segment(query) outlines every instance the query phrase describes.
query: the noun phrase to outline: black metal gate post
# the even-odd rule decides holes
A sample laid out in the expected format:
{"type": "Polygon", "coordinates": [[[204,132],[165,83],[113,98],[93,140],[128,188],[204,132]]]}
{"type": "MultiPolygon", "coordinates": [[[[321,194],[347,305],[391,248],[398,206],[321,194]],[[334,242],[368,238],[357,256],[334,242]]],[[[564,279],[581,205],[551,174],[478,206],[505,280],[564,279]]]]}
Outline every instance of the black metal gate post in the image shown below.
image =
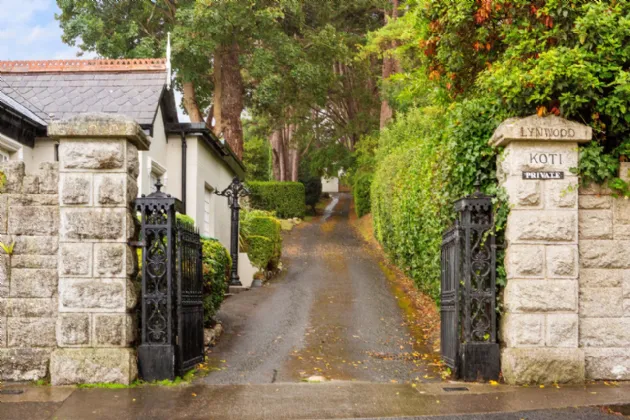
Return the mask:
{"type": "Polygon", "coordinates": [[[445,234],[442,252],[442,295],[446,300],[446,306],[442,310],[442,339],[447,341],[442,346],[443,357],[446,363],[454,369],[458,377],[468,381],[498,379],[500,371],[500,354],[496,331],[496,241],[494,229],[492,198],[484,195],[478,190],[474,193],[455,202],[457,217],[456,226],[445,234]],[[454,306],[456,313],[457,322],[449,318],[454,306]],[[452,346],[458,346],[459,350],[453,350],[452,346]],[[450,247],[456,247],[454,252],[450,247]]]}
{"type": "Polygon", "coordinates": [[[142,257],[141,334],[141,343],[138,350],[139,375],[145,380],[150,381],[175,378],[176,368],[176,345],[174,280],[175,278],[176,212],[181,210],[182,202],[161,191],[162,185],[158,179],[157,191],[145,197],[144,195],[136,200],[136,210],[141,213],[141,237],[143,241],[142,257]]]}
{"type": "Polygon", "coordinates": [[[177,221],[176,214],[183,211],[183,206],[181,201],[161,191],[162,183],[158,180],[156,185],[157,191],[136,200],[136,209],[141,215],[142,276],[141,315],[141,343],[138,349],[138,363],[140,376],[147,381],[174,379],[177,374],[182,375],[189,369],[203,361],[203,293],[202,248],[199,234],[193,226],[177,221]]]}
{"type": "Polygon", "coordinates": [[[227,197],[228,199],[228,204],[232,211],[231,218],[231,234],[230,251],[232,260],[232,264],[230,280],[230,286],[242,286],[238,272],[239,235],[240,211],[241,207],[239,202],[239,198],[250,194],[250,192],[240,180],[236,176],[230,185],[221,192],[216,192],[217,195],[227,197]]]}

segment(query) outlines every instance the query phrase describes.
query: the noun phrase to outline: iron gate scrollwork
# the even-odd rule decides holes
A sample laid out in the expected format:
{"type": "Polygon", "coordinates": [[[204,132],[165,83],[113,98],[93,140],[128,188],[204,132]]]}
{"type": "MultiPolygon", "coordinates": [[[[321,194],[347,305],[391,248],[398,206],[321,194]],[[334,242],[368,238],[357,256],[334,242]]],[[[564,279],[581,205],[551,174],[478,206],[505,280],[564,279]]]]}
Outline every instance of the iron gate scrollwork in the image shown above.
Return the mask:
{"type": "Polygon", "coordinates": [[[141,214],[142,264],[141,318],[141,343],[138,349],[139,376],[148,381],[173,379],[203,360],[203,284],[201,244],[199,233],[191,225],[177,221],[176,214],[184,209],[181,201],[161,191],[161,182],[156,183],[157,192],[136,199],[136,209],[141,214]]]}
{"type": "Polygon", "coordinates": [[[441,301],[441,351],[444,362],[455,371],[456,376],[465,380],[490,379],[497,379],[500,371],[500,358],[496,330],[496,240],[494,229],[492,198],[481,193],[477,182],[477,192],[454,202],[457,216],[454,226],[444,234],[442,246],[441,301]]]}

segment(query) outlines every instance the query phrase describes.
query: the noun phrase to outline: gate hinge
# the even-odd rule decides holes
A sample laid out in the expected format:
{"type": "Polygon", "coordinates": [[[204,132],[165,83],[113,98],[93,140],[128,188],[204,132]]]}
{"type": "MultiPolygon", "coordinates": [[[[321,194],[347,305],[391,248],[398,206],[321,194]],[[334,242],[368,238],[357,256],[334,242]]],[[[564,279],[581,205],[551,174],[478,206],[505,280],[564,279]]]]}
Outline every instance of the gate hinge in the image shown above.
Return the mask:
{"type": "Polygon", "coordinates": [[[129,246],[136,247],[145,247],[146,245],[145,241],[129,241],[128,244],[129,246]]]}

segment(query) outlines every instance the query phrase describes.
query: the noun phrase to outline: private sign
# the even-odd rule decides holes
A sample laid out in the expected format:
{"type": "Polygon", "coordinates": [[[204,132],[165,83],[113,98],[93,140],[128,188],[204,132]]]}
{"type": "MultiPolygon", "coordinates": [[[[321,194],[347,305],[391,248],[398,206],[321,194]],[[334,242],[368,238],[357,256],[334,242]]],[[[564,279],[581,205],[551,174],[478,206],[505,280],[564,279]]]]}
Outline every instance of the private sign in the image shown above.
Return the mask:
{"type": "Polygon", "coordinates": [[[528,171],[522,171],[522,179],[527,180],[551,180],[564,179],[564,172],[560,171],[548,171],[544,172],[528,171]]]}

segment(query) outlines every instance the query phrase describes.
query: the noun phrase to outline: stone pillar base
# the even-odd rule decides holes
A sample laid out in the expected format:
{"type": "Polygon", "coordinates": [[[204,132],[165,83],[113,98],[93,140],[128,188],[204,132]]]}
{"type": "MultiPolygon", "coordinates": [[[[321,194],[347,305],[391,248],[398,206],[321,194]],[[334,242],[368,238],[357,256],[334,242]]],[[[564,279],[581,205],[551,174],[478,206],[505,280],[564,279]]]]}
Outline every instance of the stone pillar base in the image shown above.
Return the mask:
{"type": "Polygon", "coordinates": [[[504,378],[507,383],[513,385],[529,384],[582,383],[585,379],[585,362],[583,349],[573,348],[507,348],[502,351],[501,363],[504,378]]]}
{"type": "Polygon", "coordinates": [[[118,383],[128,385],[137,378],[137,370],[136,353],[134,349],[126,348],[104,348],[100,349],[84,348],[60,348],[53,351],[50,364],[51,381],[52,385],[88,384],[93,383],[118,383]]]}

